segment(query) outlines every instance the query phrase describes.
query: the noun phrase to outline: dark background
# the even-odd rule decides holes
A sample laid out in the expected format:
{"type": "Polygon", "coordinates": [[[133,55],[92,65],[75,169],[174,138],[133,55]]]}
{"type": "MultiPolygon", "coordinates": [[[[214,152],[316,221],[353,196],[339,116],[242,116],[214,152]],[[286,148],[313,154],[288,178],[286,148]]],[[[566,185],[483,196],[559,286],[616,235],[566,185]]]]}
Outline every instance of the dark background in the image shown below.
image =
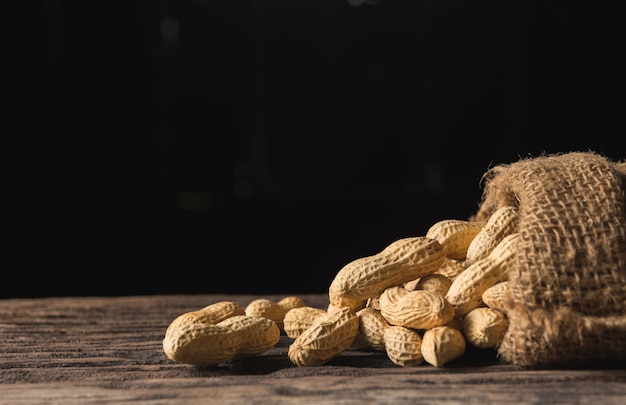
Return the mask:
{"type": "Polygon", "coordinates": [[[4,153],[23,152],[6,177],[24,176],[22,191],[6,194],[21,210],[9,212],[21,225],[9,238],[21,248],[18,260],[7,266],[0,290],[1,297],[183,293],[324,293],[338,270],[349,261],[376,253],[398,238],[425,234],[429,226],[443,218],[467,219],[477,208],[481,194],[480,177],[489,167],[544,153],[593,150],[613,159],[624,159],[624,22],[619,2],[496,1],[304,0],[162,0],[111,2],[55,1],[4,6],[7,32],[3,66],[3,110],[19,125],[9,133],[26,142],[4,153]]]}

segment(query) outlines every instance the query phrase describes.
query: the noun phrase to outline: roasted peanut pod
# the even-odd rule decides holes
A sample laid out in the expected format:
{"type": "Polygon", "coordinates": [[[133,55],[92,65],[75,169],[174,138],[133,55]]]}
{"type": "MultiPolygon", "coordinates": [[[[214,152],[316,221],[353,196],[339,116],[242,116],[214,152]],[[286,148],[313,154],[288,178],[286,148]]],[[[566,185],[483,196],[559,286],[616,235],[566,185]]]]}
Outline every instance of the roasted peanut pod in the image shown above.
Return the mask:
{"type": "Polygon", "coordinates": [[[283,319],[286,312],[284,309],[277,305],[277,303],[268,299],[264,298],[259,298],[250,302],[245,308],[245,315],[251,316],[264,317],[272,320],[278,324],[282,328],[283,319]]]}
{"type": "Polygon", "coordinates": [[[267,318],[273,320],[282,331],[283,327],[283,319],[286,313],[291,309],[297,307],[305,306],[304,301],[295,296],[283,297],[280,301],[275,302],[265,298],[259,298],[252,301],[245,307],[245,314],[249,316],[258,316],[267,318]]]}
{"type": "Polygon", "coordinates": [[[512,233],[517,232],[518,223],[519,221],[518,208],[513,206],[504,206],[497,209],[490,217],[485,225],[475,236],[468,247],[465,261],[465,265],[468,266],[477,261],[485,257],[501,242],[503,238],[512,233]]]}
{"type": "Polygon", "coordinates": [[[336,275],[329,288],[329,299],[332,307],[350,306],[354,312],[365,306],[367,300],[378,295],[385,289],[392,286],[396,286],[431,273],[438,269],[444,260],[443,246],[436,240],[425,237],[411,237],[395,241],[378,254],[354,260],[342,268],[336,275]]]}
{"type": "Polygon", "coordinates": [[[169,330],[162,343],[164,351],[168,358],[176,362],[197,366],[210,366],[219,364],[234,357],[242,343],[243,336],[238,332],[232,332],[227,329],[220,326],[204,323],[193,323],[169,330]]]}
{"type": "Polygon", "coordinates": [[[294,339],[301,335],[305,330],[309,328],[320,319],[328,314],[328,312],[320,308],[306,306],[302,307],[291,308],[285,315],[283,319],[283,327],[285,334],[289,337],[294,339]]]}
{"type": "Polygon", "coordinates": [[[482,303],[482,295],[486,289],[500,282],[507,280],[515,255],[516,250],[515,246],[519,237],[519,233],[514,233],[505,237],[488,256],[470,265],[467,269],[454,279],[446,295],[446,299],[453,305],[457,316],[461,317],[465,315],[473,309],[479,307],[482,303]]]}
{"type": "Polygon", "coordinates": [[[496,309],[506,314],[506,310],[507,302],[510,297],[510,292],[509,288],[511,281],[503,281],[496,284],[488,288],[483,292],[482,296],[482,300],[484,304],[491,308],[496,309]]]}
{"type": "Polygon", "coordinates": [[[423,358],[421,350],[422,339],[418,332],[415,330],[401,326],[396,326],[392,325],[385,329],[384,334],[385,349],[388,357],[394,363],[400,366],[406,367],[417,366],[423,362],[423,358]]]}
{"type": "Polygon", "coordinates": [[[359,321],[357,315],[347,306],[318,319],[315,323],[296,338],[289,347],[288,352],[288,356],[292,362],[297,366],[319,366],[329,361],[350,347],[359,332],[359,321]]]}
{"type": "Polygon", "coordinates": [[[363,348],[367,348],[378,351],[385,351],[384,332],[390,326],[381,314],[380,311],[371,307],[366,307],[357,312],[357,315],[359,319],[359,340],[364,344],[363,348]]]}
{"type": "Polygon", "coordinates": [[[417,290],[409,291],[402,287],[392,287],[385,290],[381,295],[379,300],[381,316],[390,324],[407,327],[415,329],[428,329],[446,324],[454,318],[455,314],[454,308],[442,295],[424,290],[417,290]]]}
{"type": "Polygon", "coordinates": [[[217,324],[231,333],[239,333],[241,336],[241,342],[238,349],[233,357],[248,357],[257,355],[265,352],[274,347],[278,342],[280,338],[280,329],[274,321],[268,318],[243,315],[238,315],[229,318],[217,324]]]}
{"type": "Polygon", "coordinates": [[[218,364],[236,357],[244,357],[256,355],[267,351],[278,343],[280,336],[280,330],[274,321],[261,317],[251,317],[244,315],[233,315],[216,324],[204,323],[194,323],[168,328],[162,343],[165,354],[173,361],[198,366],[209,366],[218,364]]]}
{"type": "Polygon", "coordinates": [[[472,310],[463,318],[465,336],[468,342],[474,346],[482,349],[497,348],[501,343],[509,324],[508,320],[502,312],[492,308],[486,307],[480,307],[472,310]]]}
{"type": "Polygon", "coordinates": [[[428,291],[445,297],[446,294],[452,282],[450,278],[442,274],[434,273],[420,278],[416,284],[414,289],[428,291]]]}
{"type": "Polygon", "coordinates": [[[424,360],[435,367],[442,367],[446,364],[460,358],[465,353],[466,347],[466,340],[462,333],[459,329],[449,326],[438,326],[424,332],[421,349],[424,360]]]}
{"type": "Polygon", "coordinates": [[[444,248],[446,257],[450,259],[461,260],[465,259],[467,250],[472,240],[485,224],[482,222],[475,222],[463,220],[448,219],[439,221],[434,224],[427,230],[426,237],[437,240],[444,248]]]}

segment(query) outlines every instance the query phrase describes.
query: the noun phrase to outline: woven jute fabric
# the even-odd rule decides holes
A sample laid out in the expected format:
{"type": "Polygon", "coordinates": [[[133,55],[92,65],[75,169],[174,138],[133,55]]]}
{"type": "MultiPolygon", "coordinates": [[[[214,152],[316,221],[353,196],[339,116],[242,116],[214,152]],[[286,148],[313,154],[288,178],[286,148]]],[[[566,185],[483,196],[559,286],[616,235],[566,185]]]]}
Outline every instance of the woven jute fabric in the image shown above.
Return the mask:
{"type": "Polygon", "coordinates": [[[525,366],[553,366],[598,363],[617,363],[626,361],[626,163],[612,161],[595,152],[569,152],[522,159],[516,162],[496,166],[486,172],[483,181],[483,197],[477,211],[470,220],[486,221],[497,208],[506,205],[518,207],[520,240],[516,248],[516,259],[510,275],[511,286],[506,309],[509,325],[506,335],[498,348],[498,354],[505,362],[525,366]]]}

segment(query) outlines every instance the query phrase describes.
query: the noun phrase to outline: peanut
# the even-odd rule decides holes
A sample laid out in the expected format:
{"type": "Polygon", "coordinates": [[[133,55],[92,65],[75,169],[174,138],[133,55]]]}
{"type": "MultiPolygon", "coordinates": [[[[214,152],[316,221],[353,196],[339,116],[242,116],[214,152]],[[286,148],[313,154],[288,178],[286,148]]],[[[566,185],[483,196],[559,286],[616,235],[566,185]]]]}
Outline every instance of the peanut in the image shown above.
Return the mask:
{"type": "Polygon", "coordinates": [[[355,312],[364,307],[368,299],[378,295],[387,287],[396,286],[431,273],[438,269],[444,260],[444,250],[442,245],[435,239],[424,237],[411,237],[395,241],[378,254],[357,259],[344,266],[336,275],[329,288],[329,297],[330,301],[329,312],[343,306],[348,306],[355,312]]]}
{"type": "Polygon", "coordinates": [[[446,364],[459,358],[465,353],[466,347],[466,341],[461,331],[456,328],[449,326],[439,326],[428,330],[424,334],[422,338],[421,352],[425,361],[436,367],[442,367],[446,364]]]}
{"type": "Polygon", "coordinates": [[[455,316],[455,312],[454,308],[442,295],[423,290],[417,290],[409,291],[402,287],[390,287],[381,294],[379,301],[381,315],[392,325],[404,326],[409,328],[418,329],[428,329],[437,326],[443,325],[450,321],[455,316]]]}
{"type": "Polygon", "coordinates": [[[470,265],[467,269],[454,279],[446,295],[446,299],[454,306],[456,315],[461,317],[482,304],[482,294],[488,288],[499,282],[507,281],[509,271],[515,258],[515,245],[519,237],[519,233],[513,233],[505,237],[494,249],[488,256],[470,265]]]}
{"type": "Polygon", "coordinates": [[[426,237],[437,240],[444,248],[446,257],[450,259],[459,260],[465,260],[467,249],[473,239],[486,223],[482,222],[475,222],[463,220],[447,219],[435,223],[427,230],[426,237]]]}
{"type": "Polygon", "coordinates": [[[163,343],[163,349],[168,358],[176,362],[184,363],[197,366],[209,366],[218,364],[230,359],[234,356],[241,344],[241,335],[237,333],[230,334],[228,330],[216,325],[201,323],[194,323],[190,324],[186,324],[180,327],[171,329],[165,336],[163,343]]]}
{"type": "Polygon", "coordinates": [[[386,353],[389,359],[394,363],[402,367],[417,366],[423,362],[423,358],[421,350],[422,339],[418,332],[410,328],[396,325],[391,325],[384,330],[384,340],[386,353]]]}
{"type": "Polygon", "coordinates": [[[302,307],[306,306],[306,305],[305,301],[300,298],[296,296],[286,296],[278,301],[277,304],[280,307],[287,310],[287,311],[294,308],[302,307]]]}
{"type": "Polygon", "coordinates": [[[294,339],[301,335],[304,331],[313,325],[320,318],[327,315],[327,311],[314,307],[304,306],[290,309],[285,315],[283,321],[283,330],[287,336],[294,339]]]}
{"type": "Polygon", "coordinates": [[[293,363],[298,366],[316,366],[324,364],[349,348],[355,339],[359,331],[359,321],[357,316],[353,310],[347,307],[343,307],[318,319],[307,329],[298,336],[290,345],[288,351],[288,356],[293,363]]]}
{"type": "Polygon", "coordinates": [[[428,291],[445,297],[446,294],[452,282],[450,278],[441,274],[433,273],[420,278],[416,284],[414,289],[428,291]]]}
{"type": "Polygon", "coordinates": [[[359,319],[359,333],[353,347],[360,350],[366,350],[385,351],[389,359],[395,364],[402,366],[412,366],[420,364],[423,360],[421,352],[421,337],[417,331],[406,327],[391,325],[386,321],[379,311],[371,307],[367,307],[356,313],[359,319]]]}
{"type": "Polygon", "coordinates": [[[504,206],[499,208],[492,214],[483,228],[475,236],[468,247],[465,262],[466,267],[479,260],[487,256],[502,240],[506,236],[517,231],[518,222],[518,208],[511,206],[504,206]]]}
{"type": "Polygon", "coordinates": [[[163,341],[163,349],[166,355],[173,361],[197,366],[208,366],[215,365],[233,358],[257,355],[270,349],[279,341],[280,331],[275,322],[269,319],[260,317],[251,317],[244,315],[233,315],[216,324],[204,323],[192,323],[173,328],[169,328],[163,341]]]}
{"type": "Polygon", "coordinates": [[[270,319],[262,317],[242,315],[238,315],[229,318],[219,323],[219,326],[228,330],[232,333],[239,333],[241,336],[241,342],[234,357],[247,357],[252,356],[266,352],[277,344],[280,338],[280,330],[274,321],[270,319]]]}
{"type": "Polygon", "coordinates": [[[469,343],[476,347],[483,349],[492,348],[497,348],[501,342],[508,327],[508,321],[502,312],[492,308],[486,307],[478,307],[469,312],[463,319],[465,337],[469,343]]]}
{"type": "Polygon", "coordinates": [[[381,314],[380,311],[371,307],[366,307],[357,312],[357,315],[359,319],[359,335],[364,343],[363,347],[367,347],[373,350],[380,351],[385,351],[384,333],[386,328],[390,326],[381,314]]]}
{"type": "Polygon", "coordinates": [[[245,314],[249,316],[258,316],[267,318],[273,320],[278,325],[281,330],[283,329],[283,319],[288,311],[292,308],[306,306],[303,300],[295,296],[289,296],[283,298],[277,302],[274,302],[268,299],[262,298],[255,299],[248,304],[245,309],[245,314]]]}
{"type": "Polygon", "coordinates": [[[505,302],[509,294],[509,287],[510,281],[504,281],[495,284],[484,291],[482,295],[482,300],[484,304],[491,308],[496,309],[506,314],[505,310],[506,306],[505,302]]]}

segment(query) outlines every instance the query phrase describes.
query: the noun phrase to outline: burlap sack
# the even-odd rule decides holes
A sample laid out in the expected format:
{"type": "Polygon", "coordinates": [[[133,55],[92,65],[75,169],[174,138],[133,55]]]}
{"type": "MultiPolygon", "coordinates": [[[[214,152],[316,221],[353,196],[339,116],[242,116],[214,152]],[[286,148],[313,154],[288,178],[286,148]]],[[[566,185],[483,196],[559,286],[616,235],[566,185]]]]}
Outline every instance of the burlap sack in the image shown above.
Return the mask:
{"type": "Polygon", "coordinates": [[[626,162],[614,162],[594,152],[572,152],[518,160],[512,164],[496,166],[485,174],[484,181],[483,198],[472,220],[485,221],[499,206],[513,205],[519,208],[519,230],[521,237],[511,278],[512,284],[506,310],[510,325],[503,341],[498,349],[498,354],[505,362],[527,366],[551,366],[599,363],[617,363],[626,361],[626,162]]]}

